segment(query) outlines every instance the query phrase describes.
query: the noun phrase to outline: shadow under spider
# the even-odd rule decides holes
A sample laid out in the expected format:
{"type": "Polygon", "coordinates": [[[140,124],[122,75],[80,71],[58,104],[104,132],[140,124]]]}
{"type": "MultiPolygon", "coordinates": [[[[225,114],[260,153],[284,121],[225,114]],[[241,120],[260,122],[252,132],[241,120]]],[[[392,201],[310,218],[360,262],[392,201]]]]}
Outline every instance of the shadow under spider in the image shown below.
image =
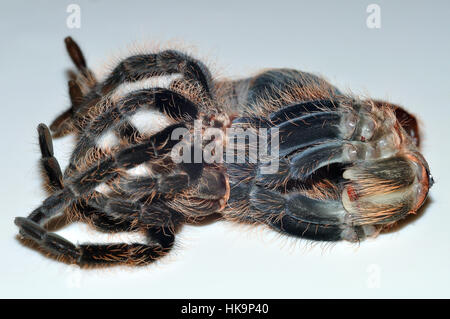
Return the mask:
{"type": "MultiPolygon", "coordinates": [[[[409,214],[403,219],[397,222],[393,225],[382,229],[380,233],[382,235],[397,232],[420,219],[425,213],[428,207],[433,201],[432,197],[428,197],[423,206],[414,214],[409,214]]],[[[74,262],[64,257],[58,257],[48,252],[42,248],[32,240],[24,238],[17,234],[16,238],[21,244],[38,252],[47,258],[70,265],[74,262]]],[[[48,231],[53,232],[60,230],[72,222],[66,214],[52,219],[44,226],[48,231]]],[[[201,226],[206,226],[224,218],[220,213],[215,213],[210,215],[198,218],[194,221],[189,221],[185,223],[186,225],[201,226]]],[[[86,269],[108,268],[110,266],[99,264],[97,265],[80,265],[81,268],[86,269]]],[[[122,263],[116,266],[130,266],[130,264],[122,263]]],[[[178,233],[182,227],[182,226],[177,228],[175,233],[178,233]]],[[[104,233],[108,233],[100,230],[94,227],[98,231],[104,233]]]]}

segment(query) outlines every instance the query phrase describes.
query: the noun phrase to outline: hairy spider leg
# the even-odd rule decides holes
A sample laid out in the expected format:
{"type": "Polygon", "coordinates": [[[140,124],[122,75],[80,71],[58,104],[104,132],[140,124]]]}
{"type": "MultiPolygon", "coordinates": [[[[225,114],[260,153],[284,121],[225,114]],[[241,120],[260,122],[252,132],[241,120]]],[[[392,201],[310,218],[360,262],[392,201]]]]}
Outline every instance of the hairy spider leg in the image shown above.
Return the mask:
{"type": "MultiPolygon", "coordinates": [[[[39,142],[41,151],[41,158],[40,162],[46,187],[49,191],[50,194],[63,189],[63,178],[59,163],[53,155],[53,144],[50,132],[47,126],[41,123],[38,127],[39,142]]],[[[77,202],[74,209],[84,217],[90,219],[94,226],[103,231],[113,232],[126,231],[130,231],[132,228],[131,223],[124,220],[119,222],[111,219],[103,212],[101,210],[97,210],[85,203],[77,202]]],[[[34,212],[28,217],[39,224],[40,220],[39,218],[44,216],[34,212]]]]}
{"type": "Polygon", "coordinates": [[[69,165],[65,173],[65,177],[71,176],[77,170],[80,160],[86,161],[85,154],[90,150],[97,148],[96,141],[100,138],[102,134],[109,133],[117,127],[119,138],[125,138],[129,144],[135,144],[143,138],[128,120],[141,109],[154,110],[158,111],[166,116],[168,121],[191,121],[198,116],[197,106],[187,98],[178,93],[166,89],[154,88],[134,91],[122,98],[105,111],[93,119],[81,133],[70,160],[69,165]]]}
{"type": "Polygon", "coordinates": [[[305,181],[321,168],[337,163],[342,164],[350,164],[357,160],[357,149],[353,144],[340,141],[331,141],[333,142],[322,143],[298,152],[289,157],[286,157],[279,160],[279,169],[277,173],[272,174],[268,174],[264,172],[265,167],[270,166],[270,163],[260,165],[255,176],[255,182],[268,185],[283,185],[288,181],[294,179],[301,181],[305,181]]]}
{"type": "Polygon", "coordinates": [[[284,156],[303,148],[319,143],[329,141],[329,140],[341,138],[341,131],[339,127],[342,117],[340,113],[336,112],[321,112],[323,113],[310,114],[284,122],[276,126],[279,133],[279,151],[280,157],[284,156]]]}
{"type": "Polygon", "coordinates": [[[17,217],[14,222],[20,229],[21,235],[28,239],[32,240],[49,252],[72,263],[76,263],[80,265],[113,264],[117,264],[146,265],[165,255],[172,247],[174,243],[175,235],[168,230],[163,228],[156,229],[152,228],[146,230],[147,243],[133,243],[87,244],[75,245],[64,238],[54,233],[46,231],[44,228],[30,219],[21,217],[17,217]]]}
{"type": "MultiPolygon", "coordinates": [[[[82,102],[78,106],[67,113],[72,113],[72,119],[78,132],[87,124],[84,120],[87,111],[99,103],[102,97],[110,93],[122,83],[129,83],[156,76],[175,74],[181,74],[186,80],[191,81],[200,85],[207,96],[212,98],[214,93],[214,86],[211,74],[208,69],[202,62],[176,50],[166,50],[161,52],[152,54],[142,54],[129,57],[123,60],[115,67],[107,78],[102,83],[95,83],[90,91],[82,98],[82,102]]],[[[79,47],[74,40],[69,37],[65,40],[68,53],[74,63],[82,74],[87,69],[84,57],[79,47]]],[[[58,132],[58,126],[61,120],[55,120],[50,127],[58,132]]]]}
{"type": "Polygon", "coordinates": [[[270,114],[269,118],[272,123],[276,125],[288,121],[292,120],[296,118],[313,114],[318,113],[334,111],[338,110],[339,104],[337,101],[326,99],[322,99],[320,100],[315,100],[303,102],[295,103],[282,108],[270,114]]]}
{"type": "Polygon", "coordinates": [[[117,222],[127,222],[136,227],[148,229],[153,228],[157,229],[164,227],[174,232],[177,225],[182,224],[185,220],[184,215],[168,207],[165,203],[163,199],[152,199],[150,202],[143,198],[139,200],[131,200],[121,197],[109,197],[100,193],[96,193],[89,197],[87,201],[90,206],[99,210],[103,211],[110,220],[117,222]]]}
{"type": "Polygon", "coordinates": [[[79,81],[86,83],[89,88],[93,88],[97,83],[95,75],[88,67],[84,56],[78,44],[70,37],[66,37],[65,40],[66,49],[72,61],[73,62],[82,78],[76,78],[78,77],[76,73],[71,73],[71,78],[68,83],[69,93],[71,103],[71,107],[56,118],[51,124],[50,129],[54,132],[54,136],[57,137],[63,136],[69,133],[74,129],[71,124],[71,120],[80,107],[83,101],[83,95],[79,81]]]}
{"type": "MultiPolygon", "coordinates": [[[[92,195],[94,188],[100,183],[111,179],[117,176],[119,167],[128,167],[137,165],[150,159],[155,152],[163,153],[172,147],[168,138],[175,127],[181,127],[180,123],[162,131],[145,143],[127,148],[115,156],[98,163],[86,172],[70,179],[62,190],[56,192],[45,200],[42,206],[32,212],[28,218],[16,218],[15,223],[19,226],[21,235],[34,241],[48,251],[59,256],[64,256],[79,263],[94,263],[98,261],[111,263],[120,262],[129,262],[135,264],[140,264],[149,262],[155,259],[154,253],[155,247],[148,249],[148,245],[140,244],[86,245],[76,246],[60,236],[46,231],[42,226],[47,221],[79,198],[92,195]],[[141,253],[142,248],[148,256],[144,258],[141,253]],[[111,250],[110,255],[106,256],[108,246],[111,250]]],[[[199,173],[190,172],[193,176],[199,173]]],[[[196,170],[197,166],[191,169],[196,170]]]]}
{"type": "MultiPolygon", "coordinates": [[[[97,194],[88,197],[86,201],[89,206],[77,203],[77,211],[81,213],[84,217],[88,217],[97,228],[103,231],[113,232],[137,230],[136,223],[136,219],[127,216],[130,210],[127,206],[139,205],[119,198],[110,198],[98,192],[93,192],[97,194]],[[112,213],[109,213],[108,208],[112,213]]],[[[142,177],[126,178],[122,179],[116,191],[122,192],[121,196],[129,196],[139,194],[139,199],[144,198],[154,192],[174,194],[187,187],[189,182],[187,174],[173,174],[164,178],[163,182],[158,182],[157,178],[142,177]]],[[[44,174],[45,174],[49,184],[54,186],[53,191],[60,190],[63,188],[61,171],[58,162],[53,156],[53,148],[51,136],[49,131],[45,124],[40,124],[38,128],[40,148],[45,169],[44,174]],[[52,164],[45,164],[48,162],[52,164]]],[[[175,225],[170,218],[174,211],[166,207],[161,208],[162,202],[156,204],[152,203],[150,212],[150,207],[146,207],[147,214],[138,218],[137,225],[145,225],[146,228],[155,227],[159,228],[164,226],[174,230],[175,225]],[[168,215],[165,219],[163,215],[168,215]],[[170,223],[173,225],[165,225],[170,223]]],[[[33,217],[32,215],[31,219],[36,222],[40,221],[33,217]]],[[[178,216],[177,224],[182,222],[178,216]]],[[[142,212],[142,207],[138,210],[142,212]]]]}
{"type": "Polygon", "coordinates": [[[70,37],[66,37],[64,40],[67,52],[68,52],[69,56],[76,67],[81,74],[87,79],[91,79],[90,85],[92,88],[97,82],[93,73],[87,66],[86,60],[80,48],[76,42],[70,37]]]}
{"type": "Polygon", "coordinates": [[[46,125],[42,123],[38,125],[38,135],[41,154],[40,164],[41,170],[43,174],[45,186],[46,190],[52,193],[55,191],[63,188],[63,177],[60,166],[57,160],[54,156],[53,145],[51,135],[46,125]]]}
{"type": "Polygon", "coordinates": [[[225,215],[224,217],[248,223],[264,224],[280,232],[307,239],[327,241],[337,241],[342,239],[346,233],[343,232],[346,228],[343,224],[343,208],[338,201],[327,200],[329,201],[316,200],[308,197],[297,192],[292,192],[283,194],[275,190],[271,190],[254,184],[248,184],[240,183],[231,186],[231,191],[229,205],[231,209],[229,212],[230,216],[225,215]],[[243,203],[247,203],[245,209],[238,209],[243,203]],[[246,213],[235,213],[243,210],[246,213]]]}

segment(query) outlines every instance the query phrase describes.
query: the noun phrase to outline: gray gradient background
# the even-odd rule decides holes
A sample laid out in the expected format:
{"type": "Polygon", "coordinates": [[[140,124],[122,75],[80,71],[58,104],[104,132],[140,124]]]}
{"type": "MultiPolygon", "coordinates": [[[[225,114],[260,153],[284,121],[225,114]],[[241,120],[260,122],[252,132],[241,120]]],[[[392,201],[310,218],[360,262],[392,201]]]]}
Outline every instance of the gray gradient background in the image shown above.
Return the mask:
{"type": "MultiPolygon", "coordinates": [[[[261,297],[280,298],[339,297],[450,297],[450,231],[449,111],[450,1],[442,1],[220,1],[18,1],[1,1],[0,12],[0,34],[1,142],[0,297],[132,297],[136,298],[261,297]],[[436,182],[425,210],[400,230],[360,244],[312,245],[303,240],[281,238],[270,231],[252,230],[222,222],[199,227],[186,226],[178,238],[176,251],[159,263],[139,269],[119,268],[100,270],[81,270],[45,258],[32,250],[22,247],[15,237],[17,230],[13,223],[14,216],[25,216],[44,199],[37,166],[38,152],[36,125],[41,122],[48,123],[69,104],[64,71],[70,65],[62,40],[67,35],[73,36],[81,45],[91,66],[98,66],[132,42],[178,39],[197,48],[198,52],[213,62],[220,74],[233,77],[250,74],[263,67],[290,67],[321,74],[341,88],[402,104],[421,119],[424,134],[423,152],[429,163],[436,182]],[[381,6],[382,29],[367,29],[366,24],[366,6],[374,2],[381,6]],[[66,7],[70,2],[81,5],[81,29],[67,29],[66,24],[66,7]],[[370,283],[379,276],[379,288],[370,288],[370,283]]],[[[74,241],[93,240],[99,235],[75,224],[59,232],[74,241]]],[[[72,139],[66,138],[55,142],[56,155],[65,166],[70,154],[72,139]]]]}

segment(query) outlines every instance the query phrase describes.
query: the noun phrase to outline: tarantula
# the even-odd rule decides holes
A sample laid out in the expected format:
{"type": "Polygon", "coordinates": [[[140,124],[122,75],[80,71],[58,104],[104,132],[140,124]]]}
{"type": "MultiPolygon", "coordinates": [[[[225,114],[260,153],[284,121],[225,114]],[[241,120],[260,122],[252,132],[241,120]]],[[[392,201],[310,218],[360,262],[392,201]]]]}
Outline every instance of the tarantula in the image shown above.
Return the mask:
{"type": "MultiPolygon", "coordinates": [[[[206,65],[186,54],[173,50],[131,56],[121,61],[102,82],[89,69],[78,45],[69,37],[64,40],[69,54],[76,67],[69,82],[70,108],[50,125],[54,137],[76,134],[76,145],[64,174],[54,156],[50,130],[43,124],[37,126],[42,157],[40,163],[49,197],[26,218],[18,217],[14,220],[22,237],[36,243],[45,251],[65,261],[82,265],[105,264],[147,264],[166,254],[173,246],[177,229],[186,222],[196,222],[206,216],[219,213],[226,219],[246,223],[265,224],[282,233],[314,240],[331,241],[346,240],[354,242],[373,235],[422,207],[433,181],[427,162],[419,152],[420,136],[416,119],[401,107],[381,101],[358,98],[344,94],[321,78],[311,74],[289,69],[271,69],[249,78],[233,81],[215,81],[206,65]],[[63,214],[73,221],[85,221],[106,232],[143,232],[148,240],[144,243],[74,244],[44,228],[48,221],[63,214]],[[213,143],[235,143],[235,149],[244,151],[244,161],[207,162],[192,155],[205,148],[205,141],[192,140],[183,135],[183,154],[192,160],[178,162],[173,159],[173,151],[181,141],[173,138],[175,131],[195,132],[195,121],[202,123],[202,128],[214,128],[224,133],[221,138],[211,137],[213,143]],[[260,137],[262,129],[268,129],[268,145],[278,150],[263,161],[252,161],[250,154],[254,143],[249,136],[239,140],[228,133],[229,128],[254,132],[260,137]],[[153,82],[163,76],[167,82],[156,87],[153,82]],[[264,170],[275,162],[278,169],[273,171],[264,170]]],[[[215,154],[223,158],[230,156],[228,148],[226,154],[215,154]]]]}

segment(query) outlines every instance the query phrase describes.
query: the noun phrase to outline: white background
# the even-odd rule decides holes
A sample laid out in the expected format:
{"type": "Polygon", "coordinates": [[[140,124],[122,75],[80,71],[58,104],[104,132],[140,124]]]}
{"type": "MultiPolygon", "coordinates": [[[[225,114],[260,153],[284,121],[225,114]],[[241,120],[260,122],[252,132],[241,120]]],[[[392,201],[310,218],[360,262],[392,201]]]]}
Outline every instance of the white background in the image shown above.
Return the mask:
{"type": "MultiPolygon", "coordinates": [[[[234,298],[389,297],[450,297],[450,225],[449,112],[450,2],[446,1],[188,1],[15,1],[0,2],[0,38],[1,138],[0,297],[72,297],[201,298],[230,297],[234,298]],[[14,216],[26,216],[46,197],[41,189],[37,161],[39,157],[36,128],[40,122],[49,123],[69,105],[64,70],[71,66],[64,49],[63,37],[72,35],[85,51],[88,63],[96,69],[134,43],[152,43],[176,39],[194,46],[200,57],[206,57],[221,75],[235,77],[247,75],[267,67],[290,67],[323,75],[339,88],[401,104],[420,118],[424,134],[423,150],[436,181],[425,209],[398,231],[356,245],[341,243],[332,245],[312,244],[302,240],[281,237],[269,230],[249,229],[224,222],[185,227],[177,239],[177,248],[165,259],[148,267],[84,270],[58,263],[22,246],[15,237],[17,230],[13,222],[14,216]],[[81,29],[68,29],[66,8],[72,2],[81,6],[81,29]],[[372,2],[381,6],[381,29],[368,29],[366,8],[372,2]]],[[[98,239],[99,235],[83,226],[73,225],[58,232],[75,242],[98,239]]],[[[55,141],[55,152],[62,165],[66,165],[72,145],[70,137],[55,141]]]]}

